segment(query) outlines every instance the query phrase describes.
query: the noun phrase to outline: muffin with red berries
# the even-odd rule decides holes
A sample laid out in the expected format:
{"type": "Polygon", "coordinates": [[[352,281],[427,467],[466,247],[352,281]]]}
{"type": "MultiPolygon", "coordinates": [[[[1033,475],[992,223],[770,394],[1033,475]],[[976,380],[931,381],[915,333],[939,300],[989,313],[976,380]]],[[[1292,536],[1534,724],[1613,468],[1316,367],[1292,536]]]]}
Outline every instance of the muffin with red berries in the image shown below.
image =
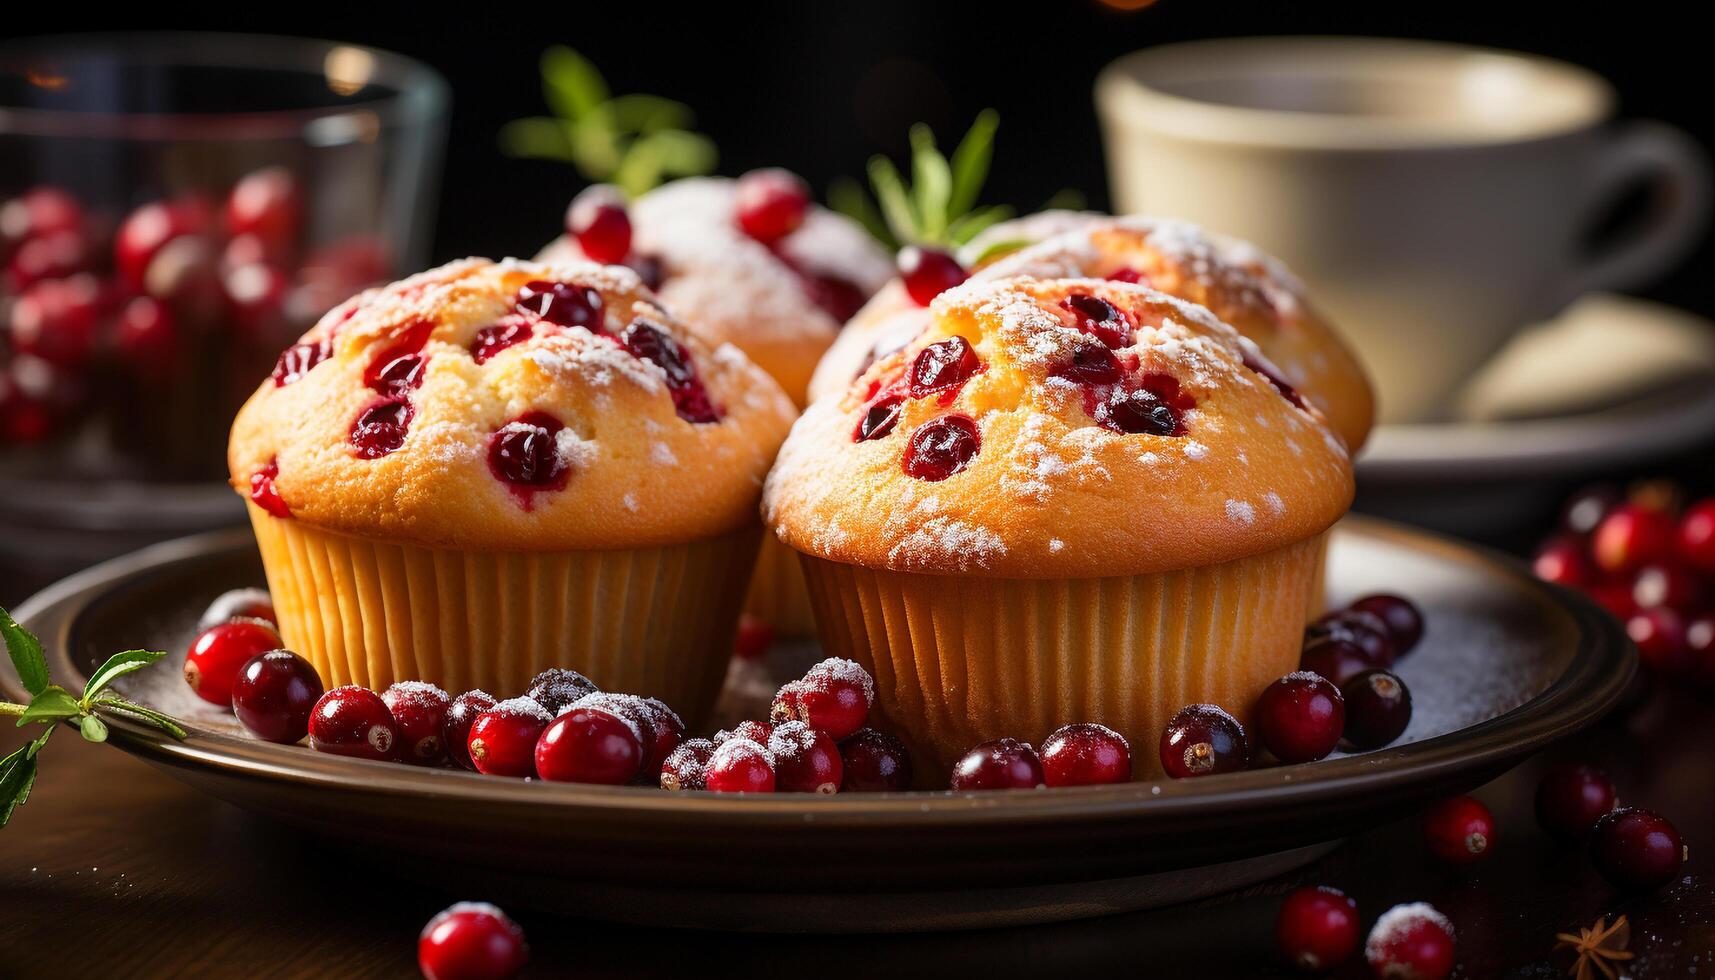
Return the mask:
{"type": "Polygon", "coordinates": [[[236,417],[227,453],[233,486],[247,498],[285,643],[311,660],[330,687],[354,683],[378,690],[400,680],[424,680],[448,689],[522,690],[547,667],[573,667],[605,687],[655,696],[699,715],[717,694],[757,539],[755,511],[762,479],[792,420],[792,403],[772,380],[731,345],[709,346],[679,324],[630,270],[578,262],[550,265],[468,259],[356,297],[333,311],[288,351],[236,417]]]}
{"type": "Polygon", "coordinates": [[[1296,667],[1322,541],[1353,498],[1352,470],[1345,443],[1252,342],[1206,309],[1137,284],[1109,280],[1016,278],[965,284],[936,297],[921,335],[870,366],[842,393],[815,401],[793,429],[764,490],[764,520],[800,556],[828,654],[855,659],[873,673],[882,722],[943,776],[967,747],[1000,736],[1098,720],[1139,744],[1153,743],[1173,712],[1187,703],[1215,703],[1242,714],[1266,685],[1296,667]]]}

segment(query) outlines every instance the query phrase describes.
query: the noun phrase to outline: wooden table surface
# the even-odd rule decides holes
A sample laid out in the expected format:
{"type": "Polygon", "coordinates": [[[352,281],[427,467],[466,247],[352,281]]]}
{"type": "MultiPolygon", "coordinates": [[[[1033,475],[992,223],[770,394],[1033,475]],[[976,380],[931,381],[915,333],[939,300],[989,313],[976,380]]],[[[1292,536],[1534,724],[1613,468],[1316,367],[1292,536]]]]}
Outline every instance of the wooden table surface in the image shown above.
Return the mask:
{"type": "MultiPolygon", "coordinates": [[[[1238,894],[1167,910],[1035,928],[886,937],[747,936],[638,929],[511,910],[526,928],[534,956],[526,976],[626,977],[749,974],[819,977],[935,974],[965,976],[1285,976],[1272,962],[1271,922],[1281,894],[1299,884],[1333,883],[1356,897],[1367,922],[1397,901],[1428,900],[1452,917],[1459,933],[1459,977],[1564,977],[1565,964],[1551,955],[1555,933],[1591,923],[1598,915],[1628,914],[1634,924],[1635,979],[1715,977],[1715,897],[1709,865],[1715,840],[1715,699],[1660,692],[1482,789],[1478,794],[1495,812],[1502,831],[1491,858],[1465,870],[1440,865],[1427,855],[1413,821],[1378,827],[1299,873],[1238,894]],[[1536,828],[1530,805],[1537,774],[1548,761],[1589,761],[1610,771],[1624,801],[1656,808],[1676,822],[1693,853],[1684,878],[1644,898],[1618,896],[1596,875],[1581,852],[1556,847],[1536,828]]],[[[453,900],[481,899],[450,881],[434,889],[395,876],[385,855],[361,855],[210,799],[110,746],[86,744],[69,728],[48,745],[35,795],[0,835],[0,977],[407,977],[415,975],[415,938],[424,921],[453,900]]],[[[19,741],[7,725],[0,750],[19,741]]],[[[1365,976],[1350,964],[1336,976],[1365,976]]]]}

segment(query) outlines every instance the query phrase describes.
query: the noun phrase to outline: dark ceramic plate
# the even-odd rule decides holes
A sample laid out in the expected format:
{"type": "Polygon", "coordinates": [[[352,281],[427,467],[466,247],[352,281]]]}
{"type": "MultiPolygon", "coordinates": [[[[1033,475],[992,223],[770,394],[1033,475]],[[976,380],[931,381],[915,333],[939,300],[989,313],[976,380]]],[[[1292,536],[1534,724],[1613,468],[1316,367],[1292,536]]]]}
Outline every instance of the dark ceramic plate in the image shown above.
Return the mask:
{"type": "Polygon", "coordinates": [[[1341,837],[1491,779],[1542,746],[1598,719],[1617,701],[1635,668],[1635,656],[1618,626],[1581,597],[1536,581],[1509,562],[1418,532],[1353,517],[1336,534],[1329,567],[1331,600],[1383,589],[1411,595],[1427,609],[1427,637],[1399,669],[1414,693],[1415,719],[1399,744],[1376,752],[1190,781],[1003,793],[737,797],[518,781],[352,760],[248,739],[230,718],[189,698],[174,669],[206,601],[225,589],[263,581],[249,532],[223,532],[160,545],[80,574],[28,601],[18,615],[44,638],[57,679],[76,683],[110,652],[143,645],[175,651],[166,664],[141,674],[127,693],[186,719],[194,734],[183,744],[115,718],[111,742],[218,798],[361,846],[433,859],[395,863],[479,883],[483,894],[592,916],[713,928],[759,930],[923,930],[1069,919],[1186,901],[1261,880],[1317,857],[1341,837]]]}

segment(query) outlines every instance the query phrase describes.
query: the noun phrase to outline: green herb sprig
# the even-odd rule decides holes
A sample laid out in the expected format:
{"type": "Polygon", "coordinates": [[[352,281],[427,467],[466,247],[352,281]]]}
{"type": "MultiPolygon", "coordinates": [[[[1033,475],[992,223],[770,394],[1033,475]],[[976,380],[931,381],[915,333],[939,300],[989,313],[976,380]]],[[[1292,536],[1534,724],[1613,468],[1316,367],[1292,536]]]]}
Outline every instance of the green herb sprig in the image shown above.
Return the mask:
{"type": "Polygon", "coordinates": [[[160,661],[166,654],[160,651],[131,650],[112,655],[89,679],[80,696],[51,683],[40,640],[17,623],[8,611],[0,606],[0,634],[17,675],[32,698],[26,705],[0,701],[0,717],[17,717],[17,728],[36,722],[46,726],[40,735],[0,760],[0,828],[6,826],[16,808],[26,802],[36,778],[39,754],[61,722],[74,720],[86,741],[105,742],[109,730],[100,713],[118,712],[152,725],[178,741],[188,737],[184,727],[168,716],[110,693],[102,693],[115,679],[160,661]]]}
{"type": "Polygon", "coordinates": [[[886,155],[872,156],[866,168],[874,200],[853,180],[845,177],[829,187],[829,206],[860,223],[883,245],[893,250],[909,244],[944,247],[962,245],[984,229],[1013,215],[1012,208],[1002,205],[978,207],[977,202],[990,169],[999,117],[992,108],[978,115],[949,158],[942,154],[929,127],[921,123],[912,126],[909,136],[912,149],[909,181],[886,155]]]}
{"type": "Polygon", "coordinates": [[[703,175],[713,172],[719,155],[711,138],[692,130],[695,115],[686,104],[657,96],[641,94],[613,96],[604,78],[591,62],[567,46],[553,46],[543,53],[540,65],[545,99],[553,115],[521,118],[504,124],[498,136],[502,150],[510,156],[561,161],[572,164],[587,181],[613,183],[633,198],[674,177],[703,175]]]}

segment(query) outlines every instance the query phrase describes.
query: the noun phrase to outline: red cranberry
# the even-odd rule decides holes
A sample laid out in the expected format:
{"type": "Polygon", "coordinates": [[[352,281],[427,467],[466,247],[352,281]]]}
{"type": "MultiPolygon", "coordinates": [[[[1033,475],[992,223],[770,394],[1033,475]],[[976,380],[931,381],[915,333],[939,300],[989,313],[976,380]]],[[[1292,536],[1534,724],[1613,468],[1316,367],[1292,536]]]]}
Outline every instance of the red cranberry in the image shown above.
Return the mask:
{"type": "Polygon", "coordinates": [[[1160,761],[1167,775],[1173,778],[1189,778],[1243,770],[1248,767],[1251,755],[1249,743],[1242,725],[1230,714],[1218,706],[1210,704],[1194,704],[1179,710],[1165,728],[1159,744],[1160,761]]]}
{"type": "Polygon", "coordinates": [[[1569,536],[1562,536],[1551,539],[1542,545],[1533,560],[1533,571],[1542,580],[1574,588],[1582,588],[1595,582],[1597,573],[1581,539],[1569,536]]]}
{"type": "Polygon", "coordinates": [[[1427,903],[1413,903],[1392,907],[1380,917],[1372,928],[1365,945],[1366,959],[1376,977],[1389,980],[1441,980],[1449,975],[1454,965],[1454,933],[1451,921],[1427,903]]]}
{"type": "Polygon", "coordinates": [[[471,343],[470,350],[473,360],[480,365],[502,351],[530,339],[534,332],[529,321],[521,318],[509,317],[496,324],[479,329],[471,343]]]}
{"type": "Polygon", "coordinates": [[[666,704],[655,697],[640,699],[640,704],[648,722],[646,726],[646,756],[640,776],[650,780],[654,780],[665,760],[684,740],[687,731],[683,719],[666,704]]]}
{"type": "Polygon", "coordinates": [[[740,722],[729,730],[721,730],[714,735],[713,742],[718,747],[726,742],[735,739],[750,741],[762,747],[766,747],[772,735],[773,727],[772,723],[753,720],[746,720],[740,722]]]}
{"type": "Polygon", "coordinates": [[[435,765],[446,758],[446,748],[442,738],[442,730],[452,699],[444,690],[427,682],[408,681],[391,684],[382,694],[382,698],[394,718],[400,734],[398,757],[403,761],[418,765],[435,765]]]}
{"type": "Polygon", "coordinates": [[[968,751],[955,765],[951,779],[951,788],[956,791],[1023,789],[1040,788],[1046,786],[1044,768],[1033,746],[1011,738],[999,738],[982,743],[968,751]]]}
{"type": "Polygon", "coordinates": [[[1040,754],[1046,785],[1053,787],[1099,785],[1128,782],[1131,778],[1132,768],[1130,745],[1124,737],[1112,729],[1093,723],[1081,723],[1064,726],[1051,734],[1042,743],[1040,754]]]}
{"type": "Polygon", "coordinates": [[[1360,673],[1375,668],[1376,664],[1363,650],[1350,641],[1334,636],[1324,635],[1310,641],[1304,647],[1300,664],[1301,669],[1315,673],[1329,680],[1337,687],[1343,686],[1350,679],[1360,673]]]}
{"type": "Polygon", "coordinates": [[[523,930],[496,907],[483,903],[458,903],[437,914],[423,929],[418,942],[418,966],[426,980],[505,980],[517,974],[529,960],[523,930]]]}
{"type": "Polygon", "coordinates": [[[1074,349],[1069,358],[1051,369],[1052,376],[1065,378],[1079,384],[1091,385],[1112,384],[1118,382],[1124,373],[1117,357],[1107,347],[1092,343],[1085,343],[1074,349]]]}
{"type": "Polygon", "coordinates": [[[566,668],[552,667],[536,674],[524,695],[539,703],[549,712],[556,715],[583,697],[599,691],[597,685],[580,672],[566,668]]]}
{"type": "Polygon", "coordinates": [[[1390,667],[1397,654],[1391,632],[1383,619],[1371,612],[1353,609],[1348,609],[1327,614],[1314,622],[1306,631],[1306,642],[1313,642],[1325,637],[1343,640],[1359,648],[1369,660],[1372,667],[1390,667]]]}
{"type": "Polygon", "coordinates": [[[298,742],[306,736],[312,711],[324,692],[323,682],[311,664],[299,655],[285,650],[273,650],[257,655],[244,664],[232,685],[231,702],[236,718],[254,735],[266,741],[286,744],[298,742]]]}
{"type": "Polygon", "coordinates": [[[826,732],[816,730],[801,721],[788,721],[775,726],[767,746],[775,761],[776,787],[778,791],[832,795],[840,790],[843,780],[843,763],[840,749],[826,732]]]}
{"type": "Polygon", "coordinates": [[[735,636],[734,655],[742,660],[762,660],[775,642],[775,630],[769,623],[755,616],[746,613],[741,614],[735,636]]]}
{"type": "Polygon", "coordinates": [[[1616,486],[1602,484],[1587,487],[1569,497],[1563,506],[1561,517],[1561,527],[1575,537],[1587,537],[1592,534],[1607,514],[1624,500],[1624,496],[1616,486]]]}
{"type": "Polygon", "coordinates": [[[309,726],[311,745],[315,750],[345,756],[384,761],[393,759],[400,739],[397,724],[382,697],[355,684],[330,689],[317,701],[312,710],[309,726]]]}
{"type": "Polygon", "coordinates": [[[184,666],[184,674],[187,684],[202,699],[221,706],[231,706],[233,686],[245,664],[257,655],[281,647],[280,637],[272,624],[261,620],[235,620],[218,624],[201,631],[189,649],[184,666]]]}
{"type": "Polygon", "coordinates": [[[853,433],[853,442],[860,442],[881,438],[893,431],[899,420],[905,400],[903,396],[896,394],[887,394],[877,399],[868,406],[853,433]]]}
{"type": "Polygon", "coordinates": [[[613,185],[593,185],[576,196],[568,207],[565,218],[565,232],[574,239],[586,257],[593,261],[604,264],[617,264],[623,261],[631,250],[632,230],[623,195],[613,185]]]}
{"type": "Polygon", "coordinates": [[[74,368],[88,360],[94,349],[101,299],[99,284],[92,276],[80,275],[69,278],[42,281],[27,287],[17,298],[11,307],[10,338],[13,352],[37,357],[57,367],[74,368]]]}
{"type": "Polygon", "coordinates": [[[1633,572],[1645,565],[1666,558],[1673,547],[1675,528],[1672,517],[1662,511],[1632,503],[1625,503],[1612,510],[1597,527],[1592,538],[1592,556],[1602,570],[1612,574],[1621,574],[1633,572]]]}
{"type": "Polygon", "coordinates": [[[1535,797],[1535,810],[1539,824],[1553,835],[1570,840],[1580,840],[1587,835],[1598,819],[1613,809],[1617,798],[1612,783],[1598,770],[1584,765],[1559,765],[1548,770],[1539,783],[1535,797]]]}
{"type": "Polygon", "coordinates": [[[354,420],[349,439],[357,458],[369,460],[379,459],[396,451],[403,446],[414,411],[408,402],[396,399],[384,399],[369,406],[354,420]]]}
{"type": "Polygon", "coordinates": [[[1697,502],[1687,509],[1680,520],[1677,529],[1677,553],[1682,560],[1702,572],[1715,574],[1715,498],[1707,498],[1697,502]]]}
{"type": "Polygon", "coordinates": [[[551,490],[563,487],[569,478],[571,472],[557,449],[557,436],[564,427],[558,420],[544,413],[532,412],[520,417],[495,432],[490,440],[488,461],[491,471],[499,478],[518,488],[526,490],[551,490]]]}
{"type": "Polygon", "coordinates": [[[638,726],[612,712],[592,707],[574,706],[546,727],[535,746],[535,769],[542,779],[552,781],[621,785],[631,781],[638,773],[645,759],[644,741],[638,726]]]}
{"type": "Polygon", "coordinates": [[[515,306],[518,311],[564,327],[583,327],[597,334],[604,331],[604,299],[597,290],[581,285],[537,280],[527,283],[517,295],[515,306]]]}
{"type": "Polygon", "coordinates": [[[116,233],[114,244],[116,266],[124,282],[133,290],[142,290],[149,266],[164,246],[177,237],[197,231],[204,226],[206,216],[201,206],[193,202],[154,202],[140,207],[125,219],[116,233]]]}
{"type": "Polygon", "coordinates": [[[1339,890],[1328,886],[1301,888],[1289,894],[1282,904],[1275,923],[1275,937],[1282,954],[1301,971],[1319,973],[1331,970],[1347,960],[1358,946],[1360,922],[1356,902],[1339,890]]]}
{"type": "Polygon", "coordinates": [[[965,282],[969,274],[953,257],[942,251],[916,246],[907,246],[899,251],[896,262],[903,284],[910,298],[920,306],[927,306],[941,293],[965,282]]]}
{"type": "Polygon", "coordinates": [[[403,399],[421,385],[428,360],[422,350],[430,338],[434,324],[425,320],[416,323],[406,330],[402,342],[387,349],[372,359],[365,371],[364,379],[366,386],[382,395],[403,399]]]}
{"type": "Polygon", "coordinates": [[[1674,879],[1687,856],[1687,849],[1675,827],[1663,817],[1651,811],[1635,807],[1622,807],[1606,814],[1597,821],[1590,834],[1591,855],[1596,868],[1615,886],[1622,889],[1640,891],[1656,889],[1674,879]]]}
{"type": "Polygon", "coordinates": [[[60,231],[27,240],[19,246],[7,266],[8,277],[13,288],[23,288],[47,280],[64,278],[90,269],[94,262],[88,240],[80,231],[60,231]]]}
{"type": "Polygon", "coordinates": [[[873,729],[864,728],[840,742],[843,772],[842,790],[846,792],[897,792],[909,789],[912,781],[912,770],[906,749],[896,737],[873,729]]]}
{"type": "Polygon", "coordinates": [[[541,735],[553,719],[549,712],[532,699],[521,697],[500,702],[482,713],[471,723],[467,742],[468,752],[476,771],[486,774],[519,777],[535,776],[536,745],[541,735]]]}
{"type": "Polygon", "coordinates": [[[232,322],[252,337],[268,337],[279,324],[292,283],[290,276],[277,266],[265,263],[253,263],[230,270],[220,279],[232,322]]]}
{"type": "Polygon", "coordinates": [[[128,366],[155,378],[161,378],[169,374],[180,351],[178,331],[172,316],[165,305],[149,297],[140,296],[133,299],[122,309],[115,326],[114,343],[121,360],[128,366]]]}
{"type": "Polygon", "coordinates": [[[800,286],[812,302],[840,324],[850,320],[862,308],[869,298],[868,293],[849,281],[836,275],[797,270],[800,286]]]}
{"type": "Polygon", "coordinates": [[[1371,670],[1355,676],[1343,686],[1341,691],[1346,707],[1345,739],[1360,749],[1374,749],[1390,744],[1404,732],[1411,718],[1411,700],[1408,689],[1396,675],[1384,670],[1371,670]]]}
{"type": "Polygon", "coordinates": [[[1692,677],[1706,688],[1715,689],[1715,613],[1702,613],[1688,621],[1685,628],[1686,666],[1692,671],[1692,677]]]}
{"type": "Polygon", "coordinates": [[[686,740],[674,749],[660,765],[658,783],[662,789],[672,791],[706,789],[706,768],[717,747],[713,741],[698,738],[686,740]]]}
{"type": "Polygon", "coordinates": [[[1144,283],[1145,277],[1141,271],[1129,266],[1124,266],[1104,277],[1111,281],[1134,284],[1144,283]]]}
{"type": "Polygon", "coordinates": [[[1293,385],[1286,381],[1277,368],[1259,355],[1247,353],[1243,359],[1244,366],[1263,377],[1279,394],[1295,407],[1305,410],[1306,404],[1302,396],[1293,385]]]}
{"type": "Polygon", "coordinates": [[[845,738],[863,727],[874,699],[873,679],[857,662],[836,658],[829,658],[815,665],[799,680],[786,685],[777,693],[770,715],[777,723],[794,720],[801,721],[837,740],[845,738]]]}
{"type": "Polygon", "coordinates": [[[1684,622],[1680,614],[1667,607],[1637,609],[1625,622],[1626,632],[1638,649],[1641,661],[1646,667],[1668,676],[1674,676],[1686,666],[1687,650],[1684,622]]]}
{"type": "Polygon", "coordinates": [[[1623,622],[1637,611],[1630,584],[1622,581],[1601,581],[1585,587],[1587,594],[1611,615],[1623,622]]]}
{"type": "Polygon", "coordinates": [[[226,203],[226,224],[229,235],[253,235],[273,245],[280,246],[288,245],[295,240],[301,215],[301,199],[296,179],[284,167],[270,167],[247,174],[232,189],[226,203]]]}
{"type": "Polygon", "coordinates": [[[666,376],[667,385],[674,401],[677,414],[688,422],[703,423],[717,421],[719,416],[709,403],[689,352],[662,329],[640,318],[628,326],[620,338],[621,345],[630,353],[661,368],[666,376]]]}
{"type": "Polygon", "coordinates": [[[717,747],[711,755],[705,769],[705,784],[707,789],[715,792],[770,793],[775,790],[776,780],[772,755],[765,747],[745,738],[731,738],[717,747]]]}
{"type": "Polygon", "coordinates": [[[279,494],[276,483],[279,472],[277,461],[271,460],[250,477],[250,500],[265,512],[277,518],[289,518],[291,514],[290,509],[279,494]]]}
{"type": "Polygon", "coordinates": [[[54,409],[48,402],[13,382],[5,371],[0,370],[0,445],[11,443],[28,444],[39,442],[51,433],[54,422],[54,409]]]}
{"type": "Polygon", "coordinates": [[[1423,615],[1416,605],[1402,597],[1390,594],[1374,594],[1355,600],[1349,607],[1353,612],[1370,613],[1380,618],[1392,643],[1394,658],[1406,655],[1419,643],[1424,630],[1423,615]]]}
{"type": "Polygon", "coordinates": [[[1485,805],[1469,796],[1458,796],[1446,800],[1429,809],[1424,819],[1424,832],[1431,851],[1444,861],[1455,864],[1468,864],[1486,856],[1495,837],[1494,817],[1485,805]]]}
{"type": "Polygon", "coordinates": [[[289,347],[281,353],[273,370],[271,377],[277,387],[294,383],[331,355],[332,350],[330,340],[324,340],[300,343],[289,347]]]}
{"type": "Polygon", "coordinates": [[[1095,414],[1096,422],[1106,428],[1124,434],[1145,434],[1159,436],[1178,436],[1186,434],[1181,412],[1160,397],[1157,393],[1146,388],[1131,390],[1116,387],[1108,400],[1098,404],[1095,414]]]}
{"type": "Polygon", "coordinates": [[[83,208],[72,195],[61,189],[49,186],[38,186],[0,205],[0,251],[25,241],[59,232],[79,230],[82,226],[84,217],[83,208]]]}
{"type": "Polygon", "coordinates": [[[912,398],[920,398],[936,392],[959,387],[984,367],[968,341],[963,336],[954,336],[926,346],[916,355],[909,372],[908,391],[912,398]]]}
{"type": "Polygon", "coordinates": [[[749,171],[736,182],[735,217],[738,225],[745,234],[763,243],[772,243],[792,233],[801,226],[809,206],[809,190],[802,180],[790,172],[776,168],[749,171]]]}
{"type": "Polygon", "coordinates": [[[475,771],[476,767],[470,756],[468,746],[470,729],[477,717],[495,706],[497,702],[494,697],[481,690],[474,690],[463,693],[452,699],[443,718],[441,733],[442,744],[450,760],[457,766],[466,770],[475,771]]]}
{"type": "Polygon", "coordinates": [[[1339,689],[1328,679],[1314,672],[1302,671],[1284,676],[1268,686],[1260,696],[1255,709],[1255,725],[1262,745],[1284,763],[1292,764],[1320,760],[1333,751],[1342,736],[1345,723],[1345,706],[1339,689]]]}
{"type": "Polygon", "coordinates": [[[1678,610],[1693,608],[1701,604],[1704,591],[1703,584],[1698,576],[1677,565],[1667,564],[1651,564],[1640,569],[1632,579],[1632,600],[1638,608],[1668,607],[1678,610]]]}
{"type": "Polygon", "coordinates": [[[646,287],[652,291],[660,289],[666,278],[666,268],[658,257],[650,255],[630,255],[624,263],[635,272],[646,287]]]}
{"type": "Polygon", "coordinates": [[[1131,346],[1133,326],[1125,314],[1112,304],[1101,298],[1087,294],[1071,294],[1062,301],[1061,306],[1073,314],[1075,323],[1078,329],[1093,336],[1109,349],[1116,350],[1131,346]]]}
{"type": "Polygon", "coordinates": [[[937,482],[948,478],[964,469],[979,451],[981,440],[975,421],[963,415],[948,415],[932,419],[916,429],[911,436],[905,453],[903,468],[907,475],[926,481],[937,482]]]}
{"type": "Polygon", "coordinates": [[[228,590],[216,597],[205,610],[198,622],[198,630],[205,630],[217,625],[239,619],[252,620],[262,620],[277,627],[278,620],[269,593],[265,590],[253,588],[228,590]]]}

